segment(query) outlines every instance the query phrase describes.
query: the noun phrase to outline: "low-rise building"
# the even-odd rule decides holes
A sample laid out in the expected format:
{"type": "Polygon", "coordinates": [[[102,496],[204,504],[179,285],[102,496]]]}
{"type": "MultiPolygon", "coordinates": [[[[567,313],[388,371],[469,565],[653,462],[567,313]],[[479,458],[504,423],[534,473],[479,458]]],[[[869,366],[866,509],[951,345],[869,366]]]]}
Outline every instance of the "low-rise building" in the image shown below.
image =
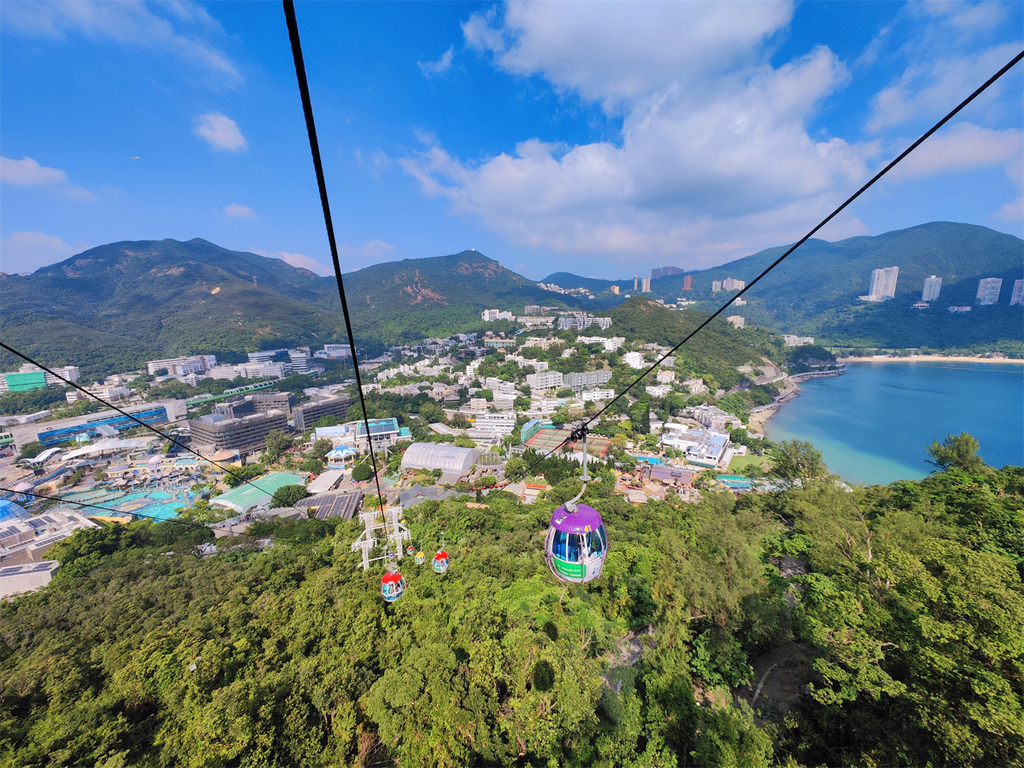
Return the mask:
{"type": "Polygon", "coordinates": [[[26,563],[38,563],[52,546],[82,528],[99,527],[99,524],[76,512],[58,509],[50,509],[41,514],[29,517],[18,517],[10,518],[0,523],[0,569],[26,563]]]}
{"type": "Polygon", "coordinates": [[[582,391],[579,396],[582,401],[598,402],[614,398],[614,390],[609,388],[604,389],[594,389],[582,391]]]}
{"type": "Polygon", "coordinates": [[[672,385],[664,384],[660,385],[646,386],[645,388],[647,393],[652,397],[659,398],[663,398],[672,392],[672,385]]]}
{"type": "Polygon", "coordinates": [[[613,373],[609,370],[594,370],[592,371],[576,372],[564,374],[563,379],[563,386],[567,387],[575,391],[581,391],[587,388],[597,387],[610,381],[613,373]]]}
{"type": "MultiPolygon", "coordinates": [[[[138,422],[118,411],[107,410],[81,416],[46,422],[34,422],[9,426],[9,430],[16,447],[20,448],[27,443],[38,440],[44,447],[52,447],[64,442],[108,436],[138,427],[138,422]]],[[[143,423],[158,426],[183,420],[187,414],[184,401],[168,399],[139,405],[123,407],[121,410],[143,423]]]]}
{"type": "Polygon", "coordinates": [[[641,369],[645,367],[645,362],[642,354],[635,351],[625,353],[622,357],[622,361],[631,368],[636,369],[641,369]]]}
{"type": "Polygon", "coordinates": [[[551,370],[527,375],[526,380],[531,389],[542,390],[561,387],[563,384],[563,373],[551,370]]]}

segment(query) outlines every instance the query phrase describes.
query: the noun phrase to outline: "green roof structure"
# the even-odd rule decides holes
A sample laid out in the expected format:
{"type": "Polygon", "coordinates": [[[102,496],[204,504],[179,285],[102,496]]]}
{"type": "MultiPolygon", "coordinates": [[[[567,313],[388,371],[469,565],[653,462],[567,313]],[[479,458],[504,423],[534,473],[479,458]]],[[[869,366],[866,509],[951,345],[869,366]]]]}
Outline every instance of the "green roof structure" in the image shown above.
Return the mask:
{"type": "Polygon", "coordinates": [[[215,497],[210,500],[211,505],[225,507],[233,510],[237,513],[241,514],[255,507],[263,507],[268,506],[273,495],[279,488],[289,485],[305,485],[304,479],[296,475],[282,472],[277,472],[264,475],[222,495],[215,497]]]}

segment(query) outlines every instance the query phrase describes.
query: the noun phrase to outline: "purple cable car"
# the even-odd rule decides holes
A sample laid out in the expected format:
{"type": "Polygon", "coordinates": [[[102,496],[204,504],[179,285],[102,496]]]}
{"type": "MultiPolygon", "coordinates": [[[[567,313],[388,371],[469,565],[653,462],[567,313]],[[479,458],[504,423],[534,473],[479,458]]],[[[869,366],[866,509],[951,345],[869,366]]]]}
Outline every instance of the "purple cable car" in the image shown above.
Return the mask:
{"type": "Polygon", "coordinates": [[[584,583],[599,577],[608,551],[608,539],[600,514],[593,508],[584,504],[573,504],[574,510],[569,512],[568,504],[556,509],[552,515],[545,542],[545,559],[553,574],[560,580],[575,583],[584,583]]]}

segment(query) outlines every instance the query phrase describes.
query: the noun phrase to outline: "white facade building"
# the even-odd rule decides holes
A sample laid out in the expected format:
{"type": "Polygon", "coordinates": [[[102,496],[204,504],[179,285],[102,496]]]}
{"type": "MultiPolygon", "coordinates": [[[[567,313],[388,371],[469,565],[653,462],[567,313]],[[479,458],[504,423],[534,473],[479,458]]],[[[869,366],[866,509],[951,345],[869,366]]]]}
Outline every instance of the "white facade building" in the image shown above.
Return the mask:
{"type": "Polygon", "coordinates": [[[526,380],[531,389],[537,389],[541,390],[553,388],[561,387],[563,382],[563,376],[561,372],[555,371],[546,371],[527,375],[526,380]]]}
{"type": "Polygon", "coordinates": [[[894,297],[898,279],[899,269],[898,265],[889,267],[873,270],[872,274],[871,285],[867,300],[872,301],[881,301],[894,297]]]}
{"type": "Polygon", "coordinates": [[[932,301],[938,298],[941,290],[942,282],[942,278],[934,275],[925,279],[921,297],[921,301],[926,302],[932,301]]]}
{"type": "Polygon", "coordinates": [[[977,293],[976,300],[979,305],[992,305],[997,303],[1001,290],[1002,278],[986,278],[979,281],[979,285],[977,293]]]}
{"type": "Polygon", "coordinates": [[[582,401],[598,402],[605,400],[611,400],[614,396],[614,390],[609,388],[603,389],[595,389],[582,391],[579,396],[582,401]]]}
{"type": "Polygon", "coordinates": [[[640,369],[645,367],[643,356],[641,353],[633,351],[634,352],[628,352],[622,356],[623,362],[633,369],[640,369]]]}
{"type": "Polygon", "coordinates": [[[1017,279],[1014,283],[1010,301],[1010,305],[1015,305],[1024,304],[1024,279],[1017,279]]]}

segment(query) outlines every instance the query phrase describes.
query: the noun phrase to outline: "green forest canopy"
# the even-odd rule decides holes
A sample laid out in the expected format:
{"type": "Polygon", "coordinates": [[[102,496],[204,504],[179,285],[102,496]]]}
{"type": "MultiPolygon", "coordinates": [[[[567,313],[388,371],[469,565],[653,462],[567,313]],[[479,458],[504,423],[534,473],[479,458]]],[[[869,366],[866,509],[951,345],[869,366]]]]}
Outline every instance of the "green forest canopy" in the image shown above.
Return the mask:
{"type": "Polygon", "coordinates": [[[612,540],[602,578],[582,588],[557,583],[544,567],[541,542],[550,512],[574,484],[565,479],[548,500],[529,507],[503,491],[487,496],[487,508],[469,508],[463,499],[423,503],[406,513],[417,547],[438,547],[444,530],[453,566],[445,576],[403,560],[408,592],[392,606],[378,598],[379,571],[363,574],[350,548],[358,523],[316,520],[259,525],[250,533],[275,536],[270,550],[236,549],[200,560],[193,552],[204,531],[149,523],[80,532],[53,550],[62,565],[49,587],[0,606],[0,764],[335,766],[382,764],[429,766],[943,765],[1009,765],[1020,761],[1024,740],[1020,691],[1024,681],[1024,469],[949,466],[924,480],[844,491],[828,478],[767,494],[711,494],[695,505],[669,498],[636,508],[595,482],[584,499],[601,510],[612,540]],[[784,675],[797,693],[788,697],[767,684],[752,708],[747,704],[770,659],[784,659],[784,675]],[[783,579],[776,564],[784,557],[807,564],[808,572],[783,579]]]}

